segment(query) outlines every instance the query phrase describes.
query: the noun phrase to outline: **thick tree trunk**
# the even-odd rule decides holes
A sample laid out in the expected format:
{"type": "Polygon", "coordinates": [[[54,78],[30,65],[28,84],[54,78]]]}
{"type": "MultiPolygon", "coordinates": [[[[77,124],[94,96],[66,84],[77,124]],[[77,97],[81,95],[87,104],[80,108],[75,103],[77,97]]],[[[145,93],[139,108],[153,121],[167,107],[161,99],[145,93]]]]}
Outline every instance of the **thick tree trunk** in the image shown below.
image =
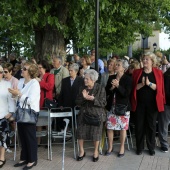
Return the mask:
{"type": "Polygon", "coordinates": [[[65,48],[66,44],[65,46],[64,36],[58,31],[54,29],[50,26],[46,26],[42,31],[35,31],[35,58],[39,60],[46,59],[50,59],[52,54],[55,54],[62,57],[64,59],[66,55],[65,48]]]}
{"type": "Polygon", "coordinates": [[[35,57],[36,61],[41,60],[43,59],[42,54],[42,43],[43,35],[41,30],[37,30],[35,29],[34,33],[35,31],[35,57]]]}
{"type": "MultiPolygon", "coordinates": [[[[48,24],[43,28],[38,28],[42,30],[40,31],[35,31],[35,41],[36,45],[35,48],[35,52],[39,59],[39,60],[46,59],[50,59],[51,55],[54,54],[64,57],[62,58],[66,57],[66,45],[63,32],[62,30],[58,30],[56,26],[51,26],[48,24]]],[[[67,0],[59,0],[58,3],[57,10],[56,7],[52,8],[51,9],[51,16],[53,16],[57,17],[59,22],[61,25],[65,25],[66,23],[68,11],[67,0]]]]}

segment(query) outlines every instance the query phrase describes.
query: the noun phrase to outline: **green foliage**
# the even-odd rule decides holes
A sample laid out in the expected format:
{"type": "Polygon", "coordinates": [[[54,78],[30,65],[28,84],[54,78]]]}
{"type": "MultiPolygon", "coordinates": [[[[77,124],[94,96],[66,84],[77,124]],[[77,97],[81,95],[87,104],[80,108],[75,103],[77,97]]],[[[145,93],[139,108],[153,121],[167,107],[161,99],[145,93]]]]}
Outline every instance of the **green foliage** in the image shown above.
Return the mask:
{"type": "MultiPolygon", "coordinates": [[[[41,32],[43,41],[47,28],[63,35],[65,46],[71,40],[73,41],[75,50],[79,48],[81,53],[90,49],[94,48],[95,40],[95,0],[29,0],[1,0],[0,3],[0,45],[5,50],[8,48],[6,44],[12,42],[13,50],[15,45],[19,47],[17,49],[25,48],[24,52],[31,55],[38,48],[34,37],[35,30],[41,32]],[[9,39],[4,42],[4,37],[9,39]]],[[[100,18],[99,27],[99,46],[101,55],[105,55],[109,52],[119,51],[119,50],[123,52],[129,44],[133,43],[136,39],[135,33],[145,34],[147,36],[151,35],[153,29],[166,26],[167,31],[170,30],[170,18],[167,14],[170,9],[170,0],[126,0],[122,1],[118,0],[102,0],[100,3],[99,20],[100,18]]],[[[53,42],[52,37],[50,35],[46,41],[53,42]]],[[[58,36],[60,40],[62,36],[58,36]]]]}

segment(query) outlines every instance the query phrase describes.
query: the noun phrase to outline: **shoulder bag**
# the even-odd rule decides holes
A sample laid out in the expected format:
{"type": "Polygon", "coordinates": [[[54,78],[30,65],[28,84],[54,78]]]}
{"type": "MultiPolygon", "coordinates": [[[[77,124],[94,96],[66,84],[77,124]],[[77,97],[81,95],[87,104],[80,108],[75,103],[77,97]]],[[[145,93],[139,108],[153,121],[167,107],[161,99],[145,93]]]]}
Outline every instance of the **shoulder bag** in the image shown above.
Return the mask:
{"type": "Polygon", "coordinates": [[[116,95],[114,95],[114,99],[115,97],[114,102],[115,100],[114,105],[114,111],[115,115],[120,116],[125,116],[126,114],[126,110],[127,112],[128,105],[122,104],[120,104],[116,103],[116,95]]]}
{"type": "Polygon", "coordinates": [[[30,105],[28,105],[28,109],[26,108],[27,102],[28,97],[26,97],[22,106],[22,109],[19,105],[18,107],[15,113],[16,113],[15,121],[18,123],[27,123],[36,124],[38,120],[38,117],[39,113],[34,111],[35,110],[31,109],[30,105]]]}

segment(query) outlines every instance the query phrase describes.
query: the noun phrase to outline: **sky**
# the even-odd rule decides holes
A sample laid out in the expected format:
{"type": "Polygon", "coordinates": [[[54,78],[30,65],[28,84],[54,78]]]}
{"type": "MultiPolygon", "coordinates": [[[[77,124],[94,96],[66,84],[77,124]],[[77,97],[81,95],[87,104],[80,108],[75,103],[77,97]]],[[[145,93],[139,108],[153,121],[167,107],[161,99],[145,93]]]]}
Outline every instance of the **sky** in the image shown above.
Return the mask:
{"type": "Polygon", "coordinates": [[[169,34],[164,34],[166,33],[162,32],[159,34],[160,38],[160,44],[159,45],[162,50],[168,50],[170,47],[170,39],[167,38],[169,38],[169,34]]]}

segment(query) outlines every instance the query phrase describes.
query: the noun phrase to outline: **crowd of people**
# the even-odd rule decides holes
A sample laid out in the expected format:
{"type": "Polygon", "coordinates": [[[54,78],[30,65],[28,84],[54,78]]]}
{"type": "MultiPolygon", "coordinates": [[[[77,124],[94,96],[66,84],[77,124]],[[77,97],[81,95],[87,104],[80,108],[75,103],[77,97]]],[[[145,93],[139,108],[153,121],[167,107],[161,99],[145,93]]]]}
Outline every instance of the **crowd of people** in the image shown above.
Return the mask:
{"type": "MultiPolygon", "coordinates": [[[[6,143],[9,132],[15,128],[15,120],[12,119],[18,106],[22,107],[24,101],[27,97],[27,103],[26,107],[30,106],[37,114],[44,106],[45,99],[55,99],[58,103],[59,108],[70,107],[74,110],[75,105],[80,107],[77,122],[78,126],[76,134],[79,146],[79,152],[76,160],[81,162],[86,155],[84,148],[84,140],[92,140],[94,143],[94,152],[92,158],[93,163],[99,161],[99,144],[102,137],[103,128],[106,128],[108,141],[108,148],[105,153],[105,156],[110,156],[114,149],[113,144],[114,134],[119,132],[120,136],[120,148],[117,156],[120,158],[125,155],[125,146],[126,132],[129,127],[129,121],[135,125],[136,151],[136,155],[141,155],[144,147],[146,137],[148,152],[151,156],[155,155],[155,146],[156,124],[158,121],[158,131],[161,149],[164,152],[168,152],[169,145],[167,140],[168,134],[168,127],[170,120],[170,101],[169,103],[170,95],[169,85],[170,83],[170,64],[160,51],[156,53],[147,52],[140,57],[140,61],[134,58],[130,58],[126,57],[122,58],[115,56],[110,57],[108,61],[98,60],[99,71],[95,71],[95,50],[91,50],[91,55],[85,55],[79,58],[78,54],[74,54],[74,61],[68,63],[64,63],[61,57],[53,54],[49,62],[43,60],[39,61],[32,59],[28,61],[24,59],[17,61],[15,54],[11,54],[8,62],[1,62],[0,69],[0,130],[0,168],[2,168],[6,162],[5,155],[5,149],[8,147],[6,143]],[[99,124],[95,125],[85,121],[85,115],[88,114],[99,118],[99,124]],[[117,109],[121,112],[119,115],[117,109]]],[[[19,162],[14,165],[14,167],[24,166],[24,170],[30,169],[37,165],[38,158],[37,155],[37,148],[41,141],[36,138],[36,130],[42,130],[36,128],[36,124],[22,123],[18,123],[18,132],[22,148],[19,162]]],[[[60,131],[64,129],[62,121],[58,121],[60,131]]]]}

